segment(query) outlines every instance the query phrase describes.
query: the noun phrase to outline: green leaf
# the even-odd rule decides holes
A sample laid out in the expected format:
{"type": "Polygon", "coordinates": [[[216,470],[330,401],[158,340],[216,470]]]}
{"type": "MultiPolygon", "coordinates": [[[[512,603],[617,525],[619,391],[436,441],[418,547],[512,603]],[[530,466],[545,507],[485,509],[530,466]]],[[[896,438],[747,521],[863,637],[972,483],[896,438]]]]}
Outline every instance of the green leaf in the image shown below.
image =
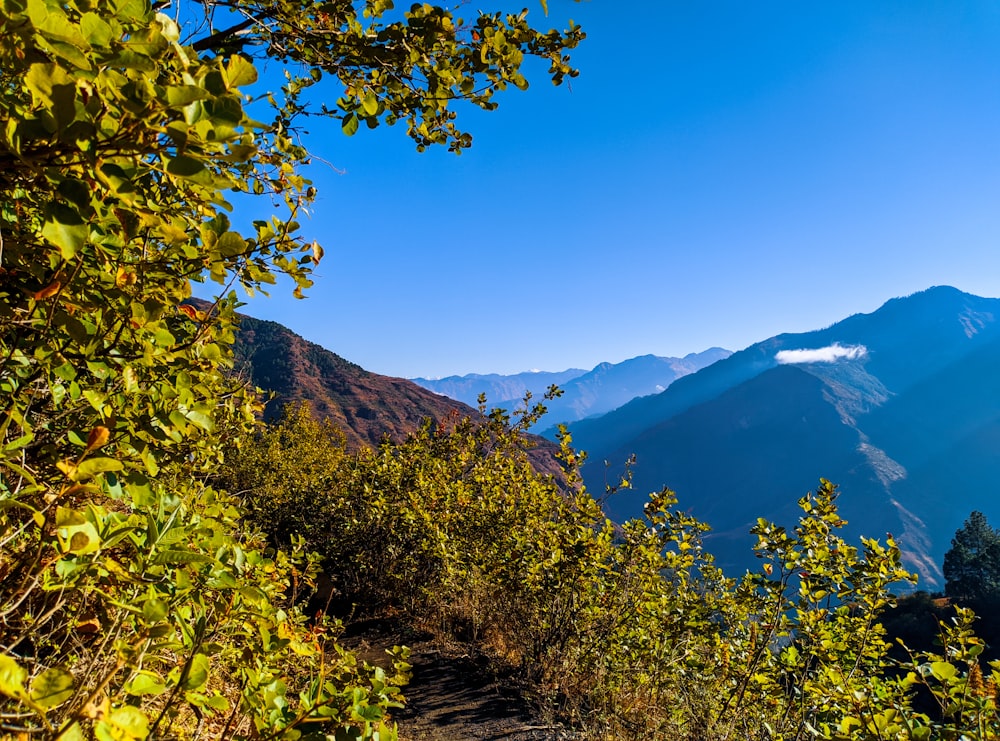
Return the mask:
{"type": "Polygon", "coordinates": [[[125,692],[133,696],[150,695],[158,695],[162,693],[166,690],[166,684],[162,678],[157,674],[147,670],[140,670],[125,686],[125,692]]]}
{"type": "Polygon", "coordinates": [[[257,72],[253,64],[243,57],[234,55],[230,59],[226,69],[226,75],[229,87],[240,87],[254,83],[257,79],[257,72]]]}
{"type": "Polygon", "coordinates": [[[374,722],[380,720],[384,715],[384,709],[377,705],[359,705],[354,706],[354,713],[362,720],[369,722],[374,722]]]}
{"type": "Polygon", "coordinates": [[[122,20],[141,21],[146,18],[149,12],[149,5],[147,0],[115,0],[114,5],[122,20]]]}
{"type": "Polygon", "coordinates": [[[195,690],[202,686],[208,681],[210,664],[209,659],[205,654],[200,653],[193,655],[183,687],[186,690],[195,690]]]}
{"type": "Polygon", "coordinates": [[[147,55],[135,52],[128,48],[125,48],[119,53],[118,58],[119,63],[123,66],[130,69],[142,71],[152,72],[157,69],[156,62],[147,55]]]}
{"type": "Polygon", "coordinates": [[[88,12],[81,15],[80,26],[84,36],[91,45],[106,47],[110,44],[113,33],[110,25],[96,13],[88,12]]]}
{"type": "Polygon", "coordinates": [[[365,111],[369,116],[373,116],[378,112],[379,106],[379,102],[377,97],[373,92],[368,92],[363,99],[362,104],[365,111]]]}
{"type": "Polygon", "coordinates": [[[150,623],[159,621],[164,619],[169,611],[169,606],[164,600],[157,598],[153,598],[144,602],[142,611],[144,619],[150,623]]]}
{"type": "Polygon", "coordinates": [[[78,722],[73,722],[56,737],[56,741],[86,741],[86,738],[78,722]]]}
{"type": "Polygon", "coordinates": [[[230,704],[226,697],[225,697],[217,692],[214,695],[210,696],[205,700],[204,705],[220,712],[227,712],[230,708],[230,704]]]}
{"type": "Polygon", "coordinates": [[[349,136],[352,136],[358,131],[359,123],[357,116],[353,113],[348,113],[344,118],[342,122],[342,129],[345,134],[349,136]]]}
{"type": "Polygon", "coordinates": [[[223,257],[231,257],[243,254],[247,249],[247,242],[242,236],[235,232],[229,231],[220,236],[215,244],[215,248],[223,257]]]}
{"type": "Polygon", "coordinates": [[[89,235],[89,228],[76,210],[63,204],[53,203],[46,210],[46,215],[42,230],[42,236],[51,243],[58,247],[63,258],[67,260],[72,259],[83,246],[89,235]]]}
{"type": "Polygon", "coordinates": [[[130,706],[124,706],[114,710],[103,720],[98,722],[95,727],[95,735],[103,741],[107,739],[117,741],[125,741],[129,739],[145,739],[149,733],[149,723],[147,717],[137,708],[130,706]]]}
{"type": "Polygon", "coordinates": [[[36,102],[49,109],[61,128],[74,119],[76,90],[73,78],[61,67],[53,63],[36,63],[31,65],[25,76],[25,85],[31,93],[36,102]]]}
{"type": "Polygon", "coordinates": [[[74,680],[73,675],[64,670],[56,668],[49,668],[36,677],[31,685],[30,694],[31,700],[39,706],[46,709],[55,707],[67,701],[74,694],[74,680]]]}
{"type": "Polygon", "coordinates": [[[168,160],[166,168],[168,173],[176,176],[190,178],[195,176],[205,170],[205,166],[202,161],[186,155],[178,155],[168,160]]]}
{"type": "Polygon", "coordinates": [[[930,668],[934,677],[941,681],[946,681],[956,676],[958,672],[957,668],[950,663],[942,661],[938,661],[931,663],[930,668]]]}
{"type": "Polygon", "coordinates": [[[97,551],[101,546],[101,539],[94,525],[88,521],[82,512],[64,507],[58,507],[56,515],[56,535],[63,552],[81,555],[97,551]]]}
{"type": "Polygon", "coordinates": [[[214,559],[204,554],[185,550],[163,550],[153,559],[153,563],[162,564],[208,563],[214,561],[214,559]]]}
{"type": "Polygon", "coordinates": [[[209,93],[201,87],[194,85],[180,85],[166,88],[166,97],[167,101],[171,107],[183,107],[191,103],[199,100],[203,100],[209,97],[209,93]]]}
{"type": "Polygon", "coordinates": [[[99,473],[122,470],[124,466],[120,461],[106,457],[99,457],[95,458],[88,458],[77,465],[76,481],[86,477],[91,477],[99,473]]]}

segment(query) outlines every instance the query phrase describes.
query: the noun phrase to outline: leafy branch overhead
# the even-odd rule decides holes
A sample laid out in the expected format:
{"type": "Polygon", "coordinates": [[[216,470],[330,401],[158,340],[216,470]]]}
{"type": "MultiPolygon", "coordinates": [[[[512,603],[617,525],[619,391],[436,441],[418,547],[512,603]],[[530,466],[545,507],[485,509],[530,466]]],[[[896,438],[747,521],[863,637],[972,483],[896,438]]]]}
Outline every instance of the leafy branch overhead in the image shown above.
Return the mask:
{"type": "MultiPolygon", "coordinates": [[[[238,51],[251,57],[279,59],[301,74],[291,87],[320,81],[324,74],[336,79],[338,94],[335,104],[324,104],[315,112],[340,118],[344,132],[354,134],[362,123],[373,129],[381,122],[392,124],[403,120],[420,151],[432,144],[446,144],[455,152],[471,145],[471,136],[457,127],[453,103],[462,100],[490,111],[496,107],[495,93],[510,86],[527,89],[529,82],[521,68],[531,56],[548,62],[548,74],[556,85],[577,74],[567,53],[585,37],[581,29],[571,22],[568,30],[537,30],[530,24],[528,9],[517,13],[478,13],[468,20],[443,7],[417,3],[404,12],[395,8],[392,0],[368,0],[363,3],[340,0],[322,0],[304,3],[291,0],[232,0],[228,2],[183,3],[162,3],[164,12],[174,11],[192,19],[186,41],[197,51],[228,55],[238,51]]],[[[289,110],[298,114],[306,109],[295,104],[289,110]]]]}

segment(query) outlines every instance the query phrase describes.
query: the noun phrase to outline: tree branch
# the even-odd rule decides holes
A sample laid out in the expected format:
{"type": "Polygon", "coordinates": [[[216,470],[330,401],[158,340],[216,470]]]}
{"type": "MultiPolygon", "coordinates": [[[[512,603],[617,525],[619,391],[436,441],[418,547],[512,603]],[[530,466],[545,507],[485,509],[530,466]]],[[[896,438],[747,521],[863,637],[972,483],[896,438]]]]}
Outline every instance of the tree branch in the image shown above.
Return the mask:
{"type": "Polygon", "coordinates": [[[256,22],[256,18],[248,18],[243,21],[228,28],[214,33],[194,43],[191,47],[196,51],[200,52],[202,51],[215,50],[222,47],[227,39],[249,28],[256,22]]]}

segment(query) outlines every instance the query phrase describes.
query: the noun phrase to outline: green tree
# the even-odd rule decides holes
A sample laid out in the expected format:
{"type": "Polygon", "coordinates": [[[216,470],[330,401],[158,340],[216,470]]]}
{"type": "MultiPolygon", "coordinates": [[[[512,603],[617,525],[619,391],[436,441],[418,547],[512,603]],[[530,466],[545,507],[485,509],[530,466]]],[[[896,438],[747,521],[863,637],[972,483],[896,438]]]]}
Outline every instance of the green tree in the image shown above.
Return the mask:
{"type": "Polygon", "coordinates": [[[951,542],[951,547],[944,557],[943,570],[946,581],[945,592],[947,596],[979,605],[992,605],[1000,601],[1000,532],[990,526],[984,514],[975,510],[956,533],[951,542]]]}
{"type": "Polygon", "coordinates": [[[229,377],[237,285],[256,292],[287,273],[299,295],[323,250],[299,236],[296,217],[315,195],[299,170],[309,156],[294,140],[301,90],[329,73],[340,81],[342,95],[328,113],[341,118],[345,130],[405,119],[419,146],[441,142],[460,149],[469,138],[454,127],[450,102],[459,97],[492,108],[494,90],[524,83],[518,71],[525,54],[549,56],[556,80],[569,73],[562,51],[582,35],[535,32],[522,16],[483,16],[466,26],[441,9],[418,5],[390,23],[391,3],[192,4],[174,8],[141,0],[4,0],[0,13],[0,447],[0,716],[4,734],[116,738],[212,733],[224,736],[297,737],[307,729],[329,728],[345,738],[393,737],[387,712],[397,702],[405,665],[394,674],[365,667],[325,638],[336,634],[335,626],[308,625],[296,606],[297,593],[311,585],[316,566],[289,538],[287,551],[270,550],[259,532],[246,528],[239,501],[211,486],[213,471],[252,426],[257,397],[229,377]],[[282,92],[262,94],[275,115],[262,123],[246,113],[258,54],[296,65],[282,92]],[[233,192],[268,196],[277,213],[238,233],[227,218],[233,192]],[[193,282],[214,282],[221,298],[203,309],[186,304],[193,282]]]}

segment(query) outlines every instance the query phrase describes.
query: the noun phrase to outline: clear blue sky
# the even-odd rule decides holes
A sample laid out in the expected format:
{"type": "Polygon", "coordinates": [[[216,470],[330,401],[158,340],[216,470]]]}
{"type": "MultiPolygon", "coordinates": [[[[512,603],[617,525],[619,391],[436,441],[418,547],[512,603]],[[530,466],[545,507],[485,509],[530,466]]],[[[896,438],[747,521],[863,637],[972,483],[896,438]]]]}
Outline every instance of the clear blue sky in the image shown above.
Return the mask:
{"type": "MultiPolygon", "coordinates": [[[[814,329],[932,285],[949,284],[979,295],[1000,296],[1000,5],[992,1],[856,0],[829,2],[718,0],[648,0],[641,2],[549,0],[551,24],[573,17],[589,36],[573,57],[581,77],[558,89],[536,73],[528,93],[508,92],[496,112],[463,111],[462,121],[475,137],[474,147],[458,158],[442,150],[417,154],[400,126],[344,137],[336,123],[313,125],[310,148],[340,171],[319,165],[311,173],[321,195],[303,233],[325,245],[326,255],[308,299],[296,302],[284,289],[250,303],[245,312],[277,321],[371,371],[401,377],[584,367],[643,354],[681,355],[716,345],[736,350],[778,333],[814,329]]],[[[542,14],[536,0],[524,0],[537,20],[542,14]]],[[[481,0],[483,11],[502,4],[481,0]]]]}

